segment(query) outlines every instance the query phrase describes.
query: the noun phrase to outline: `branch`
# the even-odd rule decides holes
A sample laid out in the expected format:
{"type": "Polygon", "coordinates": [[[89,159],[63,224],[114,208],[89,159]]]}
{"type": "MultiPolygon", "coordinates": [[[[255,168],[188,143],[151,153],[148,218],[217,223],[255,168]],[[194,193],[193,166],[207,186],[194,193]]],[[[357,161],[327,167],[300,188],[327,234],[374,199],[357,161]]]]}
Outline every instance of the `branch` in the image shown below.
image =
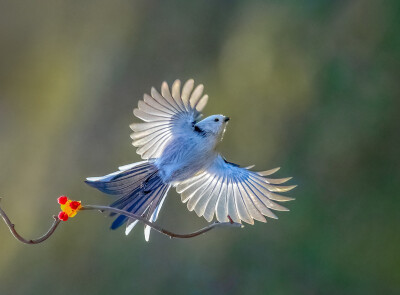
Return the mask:
{"type": "Polygon", "coordinates": [[[235,227],[242,228],[243,226],[242,224],[233,222],[229,217],[230,221],[221,223],[219,222],[215,222],[201,229],[191,233],[185,234],[180,234],[174,233],[159,226],[149,221],[143,217],[124,210],[106,206],[92,205],[84,205],[81,210],[98,210],[102,212],[106,211],[124,215],[131,218],[136,219],[145,224],[149,226],[153,229],[159,232],[172,238],[192,238],[198,236],[211,230],[215,228],[222,227],[235,227]]]}
{"type": "MultiPolygon", "coordinates": [[[[16,231],[15,226],[8,217],[1,207],[0,208],[0,216],[1,216],[8,227],[12,235],[18,240],[23,243],[31,245],[36,244],[42,243],[46,240],[53,234],[60,223],[60,221],[57,216],[53,216],[54,220],[53,224],[51,226],[47,232],[47,233],[40,237],[36,239],[32,240],[28,240],[24,238],[16,231]]],[[[1,197],[0,200],[1,202],[1,197]]]]}
{"type": "MultiPolygon", "coordinates": [[[[191,233],[185,234],[180,234],[174,233],[159,226],[149,221],[143,217],[124,210],[106,206],[92,205],[84,205],[79,211],[98,210],[101,212],[106,212],[104,211],[113,212],[119,214],[124,215],[130,218],[136,219],[145,224],[149,226],[153,229],[171,238],[192,238],[198,236],[207,232],[215,228],[226,227],[232,227],[241,228],[244,226],[242,224],[233,222],[231,218],[228,216],[230,222],[222,222],[224,223],[215,222],[201,229],[191,233]]],[[[16,231],[15,226],[11,221],[5,212],[4,212],[0,206],[0,215],[8,227],[12,235],[19,241],[26,244],[32,245],[41,243],[48,239],[54,233],[61,221],[57,216],[53,216],[54,222],[46,233],[42,236],[36,239],[32,240],[28,240],[24,238],[16,231]]]]}

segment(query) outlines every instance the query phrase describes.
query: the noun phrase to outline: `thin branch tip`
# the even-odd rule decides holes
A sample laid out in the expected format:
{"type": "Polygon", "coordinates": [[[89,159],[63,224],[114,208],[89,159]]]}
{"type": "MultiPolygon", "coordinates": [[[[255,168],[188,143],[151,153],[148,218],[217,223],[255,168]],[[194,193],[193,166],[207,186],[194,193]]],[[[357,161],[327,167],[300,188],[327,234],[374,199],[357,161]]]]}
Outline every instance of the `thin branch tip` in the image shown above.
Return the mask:
{"type": "MultiPolygon", "coordinates": [[[[127,211],[107,206],[93,205],[85,205],[79,210],[82,211],[95,210],[101,212],[101,213],[108,212],[116,213],[137,220],[150,227],[158,232],[167,236],[171,239],[174,238],[192,238],[198,236],[207,232],[215,228],[222,227],[228,227],[243,228],[244,226],[240,223],[234,222],[228,215],[229,222],[215,222],[201,229],[191,233],[185,234],[181,234],[175,233],[163,228],[141,216],[135,214],[127,211]]],[[[53,216],[54,221],[46,233],[42,236],[36,239],[26,239],[21,236],[15,229],[15,224],[11,222],[9,218],[2,208],[0,206],[0,215],[9,229],[12,235],[19,241],[25,244],[29,244],[30,245],[42,243],[52,236],[57,228],[61,222],[58,216],[54,215],[53,216]]],[[[2,199],[0,196],[0,201],[2,199]]]]}
{"type": "Polygon", "coordinates": [[[130,218],[135,219],[141,222],[162,234],[166,235],[171,238],[192,238],[198,236],[218,227],[238,227],[240,228],[244,226],[240,223],[222,222],[224,223],[215,222],[197,231],[187,234],[178,234],[165,229],[139,215],[119,209],[113,207],[96,205],[84,205],[81,210],[98,210],[104,212],[106,211],[116,213],[130,218]]]}
{"type": "Polygon", "coordinates": [[[31,240],[33,239],[28,240],[24,238],[17,232],[15,228],[15,224],[11,222],[11,221],[7,215],[1,207],[0,208],[0,216],[1,216],[8,227],[12,235],[19,241],[25,244],[33,245],[34,244],[38,244],[43,242],[46,240],[53,234],[60,223],[60,221],[58,218],[54,220],[53,224],[51,226],[47,232],[42,236],[37,239],[31,240]]]}

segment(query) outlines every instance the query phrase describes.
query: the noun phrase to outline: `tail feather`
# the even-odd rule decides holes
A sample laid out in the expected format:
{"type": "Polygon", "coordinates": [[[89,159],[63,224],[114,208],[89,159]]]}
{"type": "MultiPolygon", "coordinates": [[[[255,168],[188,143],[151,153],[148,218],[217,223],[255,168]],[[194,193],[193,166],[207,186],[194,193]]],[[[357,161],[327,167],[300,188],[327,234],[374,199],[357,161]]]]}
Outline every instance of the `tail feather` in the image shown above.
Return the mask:
{"type": "MultiPolygon", "coordinates": [[[[88,178],[85,182],[89,185],[105,193],[121,197],[113,202],[110,206],[128,211],[144,217],[152,222],[157,219],[159,211],[170,187],[170,185],[164,183],[158,173],[158,168],[152,163],[147,161],[121,167],[121,171],[115,172],[102,177],[96,177],[88,178]]],[[[111,225],[111,229],[116,229],[127,222],[126,235],[130,232],[137,222],[137,220],[127,217],[123,215],[119,215],[111,225]]],[[[145,227],[145,238],[148,240],[150,228],[145,227]]],[[[115,213],[111,213],[110,216],[115,216],[115,213]]]]}
{"type": "Polygon", "coordinates": [[[107,194],[116,195],[125,195],[132,192],[137,187],[144,181],[145,181],[149,174],[153,173],[158,170],[154,165],[148,162],[140,162],[141,165],[137,165],[127,170],[123,170],[112,173],[102,177],[93,177],[87,178],[86,183],[91,186],[107,194]]]}
{"type": "MultiPolygon", "coordinates": [[[[166,196],[169,189],[169,187],[165,189],[165,192],[163,192],[163,196],[157,204],[155,203],[152,204],[152,207],[154,207],[154,209],[152,208],[149,209],[149,212],[153,212],[150,217],[149,220],[152,222],[154,222],[157,218],[164,201],[166,196]]],[[[150,231],[151,231],[151,227],[147,225],[145,225],[144,232],[146,241],[149,241],[150,231]]],[[[129,232],[129,231],[125,233],[128,234],[129,232]]],[[[133,224],[132,229],[134,226],[133,224]]]]}

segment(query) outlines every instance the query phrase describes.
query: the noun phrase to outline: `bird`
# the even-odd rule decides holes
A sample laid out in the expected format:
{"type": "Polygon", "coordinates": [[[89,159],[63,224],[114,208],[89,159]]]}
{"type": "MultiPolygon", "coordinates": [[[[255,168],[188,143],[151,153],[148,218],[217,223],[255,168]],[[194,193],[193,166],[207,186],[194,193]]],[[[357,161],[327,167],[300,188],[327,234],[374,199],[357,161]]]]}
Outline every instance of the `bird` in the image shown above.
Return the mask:
{"type": "MultiPolygon", "coordinates": [[[[85,182],[104,193],[115,196],[115,200],[110,206],[136,214],[151,222],[156,221],[169,190],[174,187],[181,196],[182,202],[187,204],[188,211],[195,211],[198,216],[202,216],[210,223],[215,217],[217,221],[254,224],[254,220],[266,223],[266,217],[278,219],[273,211],[288,211],[288,209],[276,202],[290,201],[295,199],[279,194],[293,189],[297,185],[282,186],[293,177],[276,179],[266,178],[280,169],[278,168],[262,171],[252,171],[253,166],[242,167],[225,159],[216,149],[223,137],[230,118],[221,114],[213,115],[202,119],[202,112],[208,101],[208,95],[203,93],[204,87],[201,83],[195,87],[194,80],[189,78],[181,88],[181,80],[175,80],[170,88],[166,81],[162,83],[160,93],[152,86],[150,94],[144,94],[143,99],[138,101],[138,107],[133,110],[134,116],[143,121],[131,124],[133,145],[143,161],[119,167],[118,171],[99,177],[88,177],[85,182]]],[[[122,215],[111,213],[110,216],[117,216],[111,225],[112,230],[126,224],[125,234],[128,235],[139,221],[122,215]]],[[[144,232],[145,240],[149,241],[151,227],[145,225],[144,232]]]]}

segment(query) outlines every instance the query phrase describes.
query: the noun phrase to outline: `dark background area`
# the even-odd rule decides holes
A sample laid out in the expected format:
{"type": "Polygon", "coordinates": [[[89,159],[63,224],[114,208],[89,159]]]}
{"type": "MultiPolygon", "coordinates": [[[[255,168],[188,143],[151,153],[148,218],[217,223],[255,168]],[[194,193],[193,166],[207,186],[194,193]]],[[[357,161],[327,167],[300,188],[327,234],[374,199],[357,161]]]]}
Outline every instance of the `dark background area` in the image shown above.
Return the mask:
{"type": "MultiPolygon", "coordinates": [[[[83,212],[60,227],[51,239],[37,246],[23,245],[14,240],[4,224],[0,224],[0,294],[343,294],[400,294],[399,216],[400,166],[400,96],[400,1],[343,1],[98,1],[0,1],[0,193],[2,205],[25,237],[36,237],[43,233],[59,210],[56,198],[63,194],[90,204],[109,204],[112,199],[83,184],[85,177],[110,173],[119,166],[141,160],[131,145],[129,124],[134,121],[132,110],[144,93],[166,81],[194,79],[196,83],[203,83],[210,98],[204,115],[222,113],[232,118],[220,149],[228,160],[245,166],[255,164],[260,171],[282,166],[276,177],[294,176],[291,183],[300,185],[289,194],[297,200],[287,204],[291,211],[278,213],[279,219],[240,229],[216,230],[194,239],[172,240],[153,232],[149,243],[145,243],[141,224],[126,238],[123,230],[109,231],[111,219],[95,212],[83,212]]],[[[188,211],[176,192],[171,190],[158,220],[159,224],[178,232],[188,232],[206,225],[205,220],[188,211]]]]}

